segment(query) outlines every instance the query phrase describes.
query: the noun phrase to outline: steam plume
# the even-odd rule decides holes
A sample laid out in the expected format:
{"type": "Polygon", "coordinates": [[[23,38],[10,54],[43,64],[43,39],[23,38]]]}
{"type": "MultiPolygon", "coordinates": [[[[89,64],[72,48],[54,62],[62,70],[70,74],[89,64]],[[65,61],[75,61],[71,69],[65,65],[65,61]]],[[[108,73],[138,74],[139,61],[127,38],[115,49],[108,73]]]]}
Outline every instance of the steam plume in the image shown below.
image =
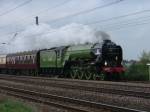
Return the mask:
{"type": "Polygon", "coordinates": [[[101,31],[96,31],[95,34],[96,37],[99,37],[103,40],[110,40],[110,38],[109,34],[105,33],[107,32],[101,31]]]}
{"type": "Polygon", "coordinates": [[[80,24],[73,23],[56,29],[50,27],[50,25],[44,24],[40,24],[39,26],[33,25],[26,28],[26,30],[16,36],[15,38],[8,46],[6,50],[7,53],[12,52],[16,52],[32,50],[47,48],[55,47],[59,46],[77,44],[92,43],[99,42],[106,39],[110,39],[110,36],[104,32],[100,31],[97,31],[89,26],[80,24]]]}

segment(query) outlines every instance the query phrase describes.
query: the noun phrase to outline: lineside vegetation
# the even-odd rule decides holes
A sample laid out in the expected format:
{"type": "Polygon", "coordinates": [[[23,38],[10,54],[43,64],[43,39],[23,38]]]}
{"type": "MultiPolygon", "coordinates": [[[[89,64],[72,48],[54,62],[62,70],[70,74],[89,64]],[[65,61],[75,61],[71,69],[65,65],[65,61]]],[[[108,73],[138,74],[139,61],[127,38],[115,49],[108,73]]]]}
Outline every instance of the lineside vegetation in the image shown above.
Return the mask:
{"type": "Polygon", "coordinates": [[[148,70],[148,66],[145,64],[150,63],[150,52],[143,51],[140,58],[139,57],[139,61],[131,64],[129,67],[126,67],[127,69],[126,73],[124,75],[124,79],[126,80],[130,80],[133,81],[131,80],[136,81],[147,81],[148,79],[148,74],[149,76],[148,70]]]}
{"type": "Polygon", "coordinates": [[[34,110],[30,107],[21,102],[17,101],[15,101],[8,99],[4,99],[0,101],[0,112],[34,112],[34,110]]]}

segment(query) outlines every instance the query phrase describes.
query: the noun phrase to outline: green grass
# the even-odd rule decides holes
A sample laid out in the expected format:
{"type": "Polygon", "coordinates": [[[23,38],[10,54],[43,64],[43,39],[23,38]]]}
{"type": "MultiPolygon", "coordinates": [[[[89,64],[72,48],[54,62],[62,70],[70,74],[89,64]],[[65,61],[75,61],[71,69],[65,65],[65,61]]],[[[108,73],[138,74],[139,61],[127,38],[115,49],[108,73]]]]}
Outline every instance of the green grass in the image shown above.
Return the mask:
{"type": "Polygon", "coordinates": [[[33,109],[30,107],[22,103],[23,102],[9,100],[7,99],[0,101],[0,112],[33,112],[33,109]]]}

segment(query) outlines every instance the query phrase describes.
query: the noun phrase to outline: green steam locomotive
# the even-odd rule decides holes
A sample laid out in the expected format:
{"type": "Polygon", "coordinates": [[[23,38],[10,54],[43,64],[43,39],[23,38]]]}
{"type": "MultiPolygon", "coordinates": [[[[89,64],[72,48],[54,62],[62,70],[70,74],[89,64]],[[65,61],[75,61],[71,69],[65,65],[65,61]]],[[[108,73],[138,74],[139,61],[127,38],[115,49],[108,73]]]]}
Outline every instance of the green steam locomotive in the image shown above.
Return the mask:
{"type": "Polygon", "coordinates": [[[115,76],[117,79],[121,76],[119,75],[124,72],[124,69],[121,63],[122,61],[122,49],[121,47],[110,40],[105,40],[101,43],[93,43],[95,44],[90,43],[77,45],[64,46],[58,47],[54,47],[49,49],[45,49],[33,51],[17,53],[9,54],[1,56],[0,57],[0,62],[3,58],[3,63],[0,63],[0,70],[1,73],[16,74],[20,74],[38,76],[42,76],[59,77],[77,79],[96,80],[98,79],[103,80],[107,79],[106,80],[110,79],[115,76]]]}

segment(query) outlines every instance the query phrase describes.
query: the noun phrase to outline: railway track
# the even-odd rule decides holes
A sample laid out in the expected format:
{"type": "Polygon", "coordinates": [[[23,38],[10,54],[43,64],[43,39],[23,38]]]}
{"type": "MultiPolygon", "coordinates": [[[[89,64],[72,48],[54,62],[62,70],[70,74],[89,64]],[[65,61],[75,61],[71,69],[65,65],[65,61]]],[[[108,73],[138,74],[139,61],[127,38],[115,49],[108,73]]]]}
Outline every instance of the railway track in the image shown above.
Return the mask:
{"type": "Polygon", "coordinates": [[[122,107],[117,106],[113,105],[110,105],[102,103],[86,101],[87,100],[76,99],[68,97],[61,96],[45,93],[40,92],[42,91],[37,92],[37,91],[26,90],[21,88],[10,87],[5,85],[0,85],[0,90],[8,94],[13,96],[18,97],[25,99],[30,100],[34,102],[38,102],[46,104],[55,106],[60,108],[64,108],[71,111],[72,112],[90,112],[94,111],[95,112],[99,112],[99,109],[110,110],[108,111],[115,112],[147,112],[145,111],[144,111],[133,109],[122,107]]]}
{"type": "Polygon", "coordinates": [[[66,82],[71,83],[69,82],[73,83],[88,84],[90,82],[91,85],[97,85],[101,84],[102,85],[106,85],[111,86],[109,85],[113,86],[111,85],[116,86],[123,86],[135,88],[144,88],[142,87],[149,89],[150,89],[150,85],[149,83],[137,82],[138,83],[134,82],[119,82],[103,81],[97,81],[85,80],[71,79],[55,78],[43,77],[27,76],[22,76],[12,75],[0,74],[0,78],[5,78],[7,77],[12,78],[25,79],[38,80],[47,81],[52,82],[50,81],[61,82],[66,82]]]}
{"type": "Polygon", "coordinates": [[[49,79],[43,78],[31,77],[23,76],[19,77],[21,76],[0,76],[0,79],[9,81],[13,81],[21,83],[25,83],[35,85],[47,86],[63,88],[77,90],[82,90],[91,92],[104,93],[118,94],[119,95],[131,96],[143,98],[150,99],[150,92],[146,91],[145,93],[145,89],[150,90],[150,87],[146,86],[147,87],[142,86],[124,85],[119,85],[115,83],[115,84],[110,83],[110,85],[107,81],[107,83],[103,82],[102,83],[98,83],[100,86],[93,84],[97,84],[95,82],[92,83],[95,83],[90,85],[89,82],[83,81],[72,80],[58,79],[53,79],[47,78],[49,79]],[[134,89],[137,88],[137,90],[134,89]]]}

